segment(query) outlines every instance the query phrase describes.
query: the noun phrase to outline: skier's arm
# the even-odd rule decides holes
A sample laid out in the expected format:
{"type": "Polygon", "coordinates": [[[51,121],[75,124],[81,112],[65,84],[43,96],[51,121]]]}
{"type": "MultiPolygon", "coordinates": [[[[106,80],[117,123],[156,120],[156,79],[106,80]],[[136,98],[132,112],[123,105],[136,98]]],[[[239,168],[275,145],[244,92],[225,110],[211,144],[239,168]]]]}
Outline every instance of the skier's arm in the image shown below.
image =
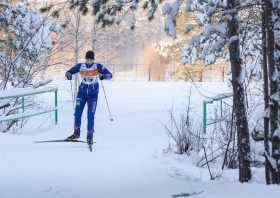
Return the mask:
{"type": "Polygon", "coordinates": [[[79,63],[74,67],[73,67],[65,73],[66,78],[70,73],[72,75],[78,73],[80,69],[81,65],[81,63],[79,63]]]}
{"type": "Polygon", "coordinates": [[[101,64],[97,64],[98,72],[104,76],[104,79],[111,79],[112,78],[112,74],[102,65],[101,64]]]}

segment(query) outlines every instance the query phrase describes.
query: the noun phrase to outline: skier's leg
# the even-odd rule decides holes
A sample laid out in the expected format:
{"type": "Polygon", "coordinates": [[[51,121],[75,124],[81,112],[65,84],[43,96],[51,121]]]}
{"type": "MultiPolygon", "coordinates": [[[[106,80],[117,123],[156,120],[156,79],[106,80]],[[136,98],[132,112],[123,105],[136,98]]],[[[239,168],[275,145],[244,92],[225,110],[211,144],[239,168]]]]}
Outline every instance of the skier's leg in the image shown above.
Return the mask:
{"type": "Polygon", "coordinates": [[[96,109],[97,104],[98,94],[93,94],[95,95],[91,95],[87,97],[88,105],[88,133],[87,137],[93,138],[91,137],[93,137],[94,129],[94,117],[96,109]]]}
{"type": "Polygon", "coordinates": [[[87,100],[83,93],[78,92],[77,98],[76,100],[75,117],[75,121],[74,132],[76,133],[80,133],[81,121],[81,119],[84,107],[87,100]]]}

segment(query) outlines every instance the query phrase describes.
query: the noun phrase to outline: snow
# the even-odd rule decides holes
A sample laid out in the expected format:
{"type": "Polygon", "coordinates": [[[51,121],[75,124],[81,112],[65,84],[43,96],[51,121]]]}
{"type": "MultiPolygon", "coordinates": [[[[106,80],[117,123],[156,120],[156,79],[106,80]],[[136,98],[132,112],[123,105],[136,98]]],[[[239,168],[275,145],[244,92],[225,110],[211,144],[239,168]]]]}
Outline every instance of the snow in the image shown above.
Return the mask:
{"type": "MultiPolygon", "coordinates": [[[[28,8],[24,5],[18,6],[14,6],[10,4],[0,3],[0,8],[2,12],[0,14],[0,29],[5,30],[9,30],[18,36],[14,37],[10,34],[9,38],[2,39],[2,42],[6,43],[8,47],[8,51],[13,50],[17,52],[15,57],[9,57],[6,52],[0,53],[0,62],[5,63],[0,65],[0,75],[4,76],[9,81],[27,82],[26,81],[29,77],[27,76],[28,72],[24,72],[26,66],[25,62],[30,60],[30,65],[35,65],[39,64],[38,69],[42,66],[41,60],[43,63],[44,61],[40,59],[41,50],[44,49],[53,50],[50,31],[54,31],[58,34],[64,32],[57,21],[47,21],[48,17],[44,18],[44,16],[40,14],[32,7],[28,8]],[[16,76],[9,72],[11,67],[15,67],[19,73],[16,76]],[[9,41],[13,37],[13,42],[9,41]]],[[[31,67],[31,73],[29,73],[29,76],[33,76],[34,72],[37,70],[31,67]]],[[[23,86],[23,83],[20,83],[15,86],[23,86]]]]}
{"type": "Polygon", "coordinates": [[[186,11],[190,11],[191,10],[191,6],[190,3],[191,5],[191,0],[187,0],[185,6],[186,11]]]}
{"type": "Polygon", "coordinates": [[[52,81],[51,77],[50,79],[40,81],[34,84],[33,87],[36,88],[43,85],[48,83],[52,81]]]}
{"type": "Polygon", "coordinates": [[[178,0],[176,0],[172,5],[168,7],[167,2],[162,9],[162,14],[166,13],[168,10],[168,14],[166,19],[164,28],[167,35],[169,35],[173,37],[174,38],[176,38],[176,31],[174,25],[174,18],[178,13],[179,8],[182,3],[182,1],[178,0]],[[169,11],[168,9],[169,7],[169,11]]]}
{"type": "Polygon", "coordinates": [[[189,42],[191,45],[195,46],[195,47],[199,45],[200,40],[200,36],[199,35],[195,35],[197,36],[192,37],[189,42]]]}
{"type": "Polygon", "coordinates": [[[90,3],[90,5],[94,5],[94,4],[98,3],[98,0],[91,0],[90,3]]]}
{"type": "Polygon", "coordinates": [[[35,110],[27,112],[25,112],[21,114],[14,114],[7,116],[0,116],[0,122],[4,121],[5,120],[10,120],[18,118],[28,117],[33,116],[37,114],[41,114],[46,112],[53,111],[59,109],[56,107],[52,107],[54,108],[49,108],[45,109],[35,110]]]}
{"type": "Polygon", "coordinates": [[[245,72],[246,71],[242,70],[239,77],[237,77],[237,82],[241,85],[242,85],[245,79],[245,72]]]}
{"type": "Polygon", "coordinates": [[[274,132],[273,137],[277,137],[280,138],[280,128],[278,122],[277,124],[277,128],[274,132]]]}
{"type": "MultiPolygon", "coordinates": [[[[97,143],[93,145],[93,152],[89,152],[87,145],[80,143],[54,143],[36,144],[31,141],[64,139],[73,133],[73,109],[69,81],[64,80],[51,82],[51,86],[59,86],[58,97],[58,125],[53,125],[42,120],[47,115],[33,116],[20,133],[0,133],[0,159],[1,163],[0,180],[0,197],[11,198],[17,197],[26,198],[65,198],[84,197],[121,198],[125,197],[142,198],[168,198],[182,193],[197,194],[196,198],[207,198],[211,197],[220,198],[244,198],[279,197],[279,185],[266,185],[264,168],[252,168],[253,179],[248,183],[241,184],[238,180],[238,169],[224,170],[218,169],[212,171],[223,174],[221,178],[211,181],[207,168],[199,168],[193,165],[197,156],[193,154],[189,156],[166,151],[168,144],[166,132],[162,124],[170,124],[168,111],[173,105],[175,109],[184,109],[186,100],[189,94],[191,83],[179,82],[133,82],[103,81],[111,113],[114,121],[110,121],[106,103],[103,92],[100,92],[97,110],[95,117],[95,130],[94,139],[97,143]]],[[[202,115],[202,102],[205,95],[231,92],[226,83],[213,82],[211,83],[195,83],[195,87],[201,92],[193,91],[191,97],[198,115],[202,115]]],[[[86,109],[82,119],[82,132],[80,140],[86,140],[86,109]]],[[[53,93],[44,93],[45,104],[53,102],[53,93]]],[[[50,114],[52,121],[54,113],[50,114]]]]}
{"type": "Polygon", "coordinates": [[[132,0],[132,2],[130,4],[130,8],[133,10],[138,8],[138,4],[136,0],[132,0]]]}
{"type": "Polygon", "coordinates": [[[121,18],[117,18],[116,21],[116,23],[119,23],[123,20],[121,18]]]}
{"type": "Polygon", "coordinates": [[[147,7],[149,3],[148,1],[145,1],[142,6],[142,8],[147,8],[147,7]]]}
{"type": "Polygon", "coordinates": [[[206,60],[206,56],[207,57],[209,53],[209,48],[212,46],[210,44],[206,43],[205,42],[204,46],[201,57],[202,60],[206,60]]]}
{"type": "Polygon", "coordinates": [[[189,24],[184,28],[184,32],[187,33],[192,29],[193,29],[193,24],[189,24]]]}
{"type": "Polygon", "coordinates": [[[216,8],[217,7],[210,7],[208,11],[207,10],[207,15],[210,16],[211,15],[217,11],[216,8]]]}
{"type": "Polygon", "coordinates": [[[182,50],[183,54],[182,62],[183,64],[187,63],[191,64],[191,58],[189,54],[190,54],[190,47],[187,43],[183,48],[182,50]]]}
{"type": "Polygon", "coordinates": [[[277,101],[279,101],[279,93],[277,92],[275,93],[274,94],[270,96],[270,99],[277,101]]]}
{"type": "Polygon", "coordinates": [[[130,27],[130,28],[134,28],[134,22],[131,22],[130,27]]]}
{"type": "Polygon", "coordinates": [[[211,47],[211,50],[215,51],[219,51],[223,46],[225,42],[225,39],[219,39],[218,41],[214,42],[213,43],[211,47]]]}
{"type": "Polygon", "coordinates": [[[270,108],[266,108],[263,114],[263,117],[266,118],[270,118],[270,108]]]}
{"type": "Polygon", "coordinates": [[[152,19],[154,14],[155,13],[151,10],[149,10],[147,14],[147,19],[152,19]]]}
{"type": "Polygon", "coordinates": [[[229,97],[233,96],[233,92],[228,92],[230,93],[223,93],[212,96],[209,96],[205,97],[203,101],[207,101],[211,102],[218,99],[222,98],[229,97]]]}
{"type": "Polygon", "coordinates": [[[274,159],[266,153],[267,158],[271,165],[273,169],[277,169],[277,163],[275,159],[274,159]]]}
{"type": "Polygon", "coordinates": [[[155,10],[156,12],[157,7],[158,9],[158,4],[154,2],[151,2],[151,6],[154,12],[155,10]]]}
{"type": "Polygon", "coordinates": [[[239,40],[237,39],[239,39],[237,35],[233,36],[229,39],[229,45],[237,41],[239,40]]]}
{"type": "Polygon", "coordinates": [[[194,46],[192,49],[193,59],[194,61],[198,60],[199,56],[199,55],[196,48],[194,46]]]}
{"type": "Polygon", "coordinates": [[[45,88],[35,89],[32,87],[28,87],[26,88],[16,88],[8,90],[2,90],[1,93],[0,98],[5,97],[16,97],[20,95],[29,94],[37,93],[42,92],[47,92],[52,90],[56,90],[56,88],[44,87],[45,88]]]}
{"type": "Polygon", "coordinates": [[[273,74],[273,75],[271,79],[274,81],[276,81],[278,78],[278,72],[276,66],[273,74]]]}
{"type": "Polygon", "coordinates": [[[2,107],[9,104],[10,102],[10,100],[8,99],[2,99],[4,100],[0,100],[0,107],[2,107]]]}
{"type": "Polygon", "coordinates": [[[99,19],[102,14],[102,12],[100,11],[98,11],[95,16],[95,22],[98,23],[100,19],[99,19]]]}
{"type": "Polygon", "coordinates": [[[170,11],[171,7],[169,3],[165,3],[162,8],[162,15],[164,15],[170,11]]]}

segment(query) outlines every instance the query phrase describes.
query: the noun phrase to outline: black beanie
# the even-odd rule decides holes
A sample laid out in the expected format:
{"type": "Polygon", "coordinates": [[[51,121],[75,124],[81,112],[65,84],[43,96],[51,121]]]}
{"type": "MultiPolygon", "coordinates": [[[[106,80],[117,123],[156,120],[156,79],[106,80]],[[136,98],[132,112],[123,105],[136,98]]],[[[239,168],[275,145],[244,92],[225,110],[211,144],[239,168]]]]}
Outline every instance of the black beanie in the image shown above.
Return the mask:
{"type": "Polygon", "coordinates": [[[86,57],[84,58],[89,59],[94,59],[94,52],[93,51],[89,51],[86,53],[86,57]]]}

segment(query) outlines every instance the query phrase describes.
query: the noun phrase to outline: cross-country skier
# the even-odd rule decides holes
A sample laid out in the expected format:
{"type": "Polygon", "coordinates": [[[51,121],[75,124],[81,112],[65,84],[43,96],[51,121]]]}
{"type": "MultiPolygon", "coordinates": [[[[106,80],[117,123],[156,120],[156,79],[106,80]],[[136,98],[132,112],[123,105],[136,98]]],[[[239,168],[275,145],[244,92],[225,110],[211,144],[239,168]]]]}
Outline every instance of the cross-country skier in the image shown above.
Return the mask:
{"type": "Polygon", "coordinates": [[[98,63],[94,62],[94,51],[88,51],[85,56],[86,62],[84,63],[79,63],[74,67],[67,71],[65,75],[68,80],[72,80],[72,75],[79,72],[82,79],[79,89],[76,101],[75,115],[75,119],[74,134],[68,137],[66,140],[70,140],[79,139],[80,135],[81,119],[83,110],[86,102],[88,103],[88,122],[87,131],[88,129],[87,137],[87,141],[88,145],[92,145],[94,141],[92,141],[94,130],[94,116],[96,109],[99,90],[98,76],[100,80],[107,79],[111,79],[112,75],[105,67],[98,63]]]}

